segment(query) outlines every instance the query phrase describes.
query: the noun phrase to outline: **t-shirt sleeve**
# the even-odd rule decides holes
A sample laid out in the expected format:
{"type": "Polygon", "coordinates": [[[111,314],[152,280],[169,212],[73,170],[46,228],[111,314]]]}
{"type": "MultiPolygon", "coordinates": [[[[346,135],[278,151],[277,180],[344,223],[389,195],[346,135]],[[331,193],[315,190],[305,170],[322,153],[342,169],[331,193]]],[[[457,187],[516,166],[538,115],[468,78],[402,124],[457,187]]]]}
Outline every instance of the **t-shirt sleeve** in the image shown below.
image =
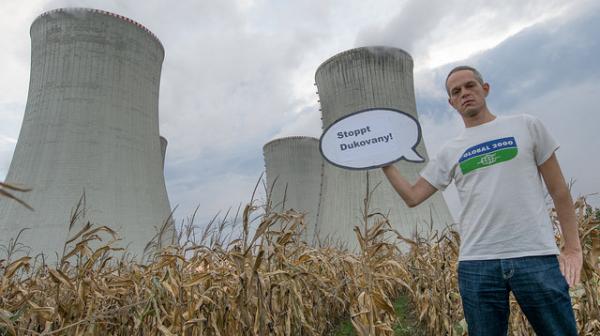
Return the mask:
{"type": "Polygon", "coordinates": [[[447,186],[451,183],[452,178],[451,171],[451,165],[448,164],[443,155],[444,150],[442,149],[434,158],[429,161],[425,167],[420,173],[421,176],[437,189],[441,191],[445,190],[447,186]]]}
{"type": "Polygon", "coordinates": [[[529,120],[529,128],[531,132],[532,137],[534,146],[533,148],[535,161],[538,166],[542,164],[551,157],[551,156],[559,147],[557,142],[540,120],[535,117],[531,116],[526,116],[529,120]]]}

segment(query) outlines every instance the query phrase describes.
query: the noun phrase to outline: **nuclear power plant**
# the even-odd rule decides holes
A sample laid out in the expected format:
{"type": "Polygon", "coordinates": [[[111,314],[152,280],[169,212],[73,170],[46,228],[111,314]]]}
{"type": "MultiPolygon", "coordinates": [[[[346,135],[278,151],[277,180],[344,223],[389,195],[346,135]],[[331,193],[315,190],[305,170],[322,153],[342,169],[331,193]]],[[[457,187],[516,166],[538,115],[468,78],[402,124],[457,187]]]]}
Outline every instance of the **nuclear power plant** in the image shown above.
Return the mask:
{"type": "Polygon", "coordinates": [[[315,238],[315,232],[321,182],[321,175],[323,159],[319,151],[319,140],[311,137],[296,136],[273,140],[264,145],[263,150],[265,161],[265,167],[267,183],[267,192],[271,201],[273,211],[280,212],[291,209],[305,214],[305,229],[302,237],[306,242],[313,243],[315,238]]]}
{"type": "MultiPolygon", "coordinates": [[[[354,112],[371,108],[389,108],[402,111],[418,119],[415,100],[413,78],[413,61],[411,56],[403,50],[385,47],[366,47],[345,51],[327,60],[317,69],[315,78],[322,111],[323,129],[325,129],[338,119],[354,112]]],[[[317,228],[320,236],[338,237],[352,246],[356,246],[357,241],[352,227],[360,224],[362,219],[360,210],[364,207],[363,201],[367,192],[367,182],[371,189],[378,186],[371,195],[371,210],[386,214],[394,228],[407,237],[412,237],[416,233],[427,232],[431,226],[435,228],[442,228],[454,222],[441,193],[437,193],[416,208],[408,208],[389,182],[380,169],[365,171],[353,171],[342,169],[325,162],[323,166],[323,172],[317,228]]],[[[419,172],[425,167],[428,157],[423,138],[415,149],[426,161],[422,163],[409,162],[402,160],[394,164],[411,183],[415,183],[419,176],[419,172]]]]}
{"type": "MultiPolygon", "coordinates": [[[[142,259],[148,248],[174,243],[175,231],[163,173],[167,144],[167,140],[159,135],[158,104],[160,77],[165,50],[158,38],[142,25],[128,18],[101,10],[70,8],[50,11],[39,16],[32,24],[30,32],[32,42],[30,83],[23,123],[5,183],[32,188],[20,198],[36,210],[31,211],[16,202],[0,201],[0,243],[4,244],[21,233],[19,242],[29,248],[28,253],[33,256],[43,252],[46,257],[60,255],[67,240],[86,222],[111,227],[122,239],[117,246],[125,247],[129,255],[142,259]],[[71,221],[76,205],[85,198],[83,215],[76,224],[71,221]]],[[[274,211],[293,209],[306,214],[306,227],[303,238],[312,244],[328,239],[341,242],[353,250],[358,244],[352,228],[361,225],[365,198],[370,193],[370,211],[386,214],[395,229],[407,237],[454,223],[441,193],[437,193],[418,207],[408,209],[380,170],[358,171],[339,168],[322,159],[318,139],[307,137],[290,137],[272,140],[263,147],[268,190],[274,211]]],[[[383,47],[349,49],[325,61],[316,71],[315,79],[320,100],[324,130],[342,117],[371,108],[385,108],[403,111],[418,120],[414,93],[411,56],[400,49],[383,47]]],[[[407,179],[414,183],[429,158],[422,138],[415,149],[427,161],[422,163],[399,161],[395,164],[407,179]]]]}
{"type": "MultiPolygon", "coordinates": [[[[319,197],[317,219],[310,218],[308,222],[314,220],[316,236],[322,241],[327,240],[341,242],[351,249],[356,249],[358,242],[352,228],[362,225],[365,196],[370,192],[370,211],[387,215],[393,227],[406,237],[412,237],[417,233],[428,233],[430,229],[441,229],[454,222],[441,193],[437,193],[416,208],[408,208],[390,184],[380,169],[364,171],[348,170],[336,167],[312,153],[307,155],[299,151],[294,151],[295,160],[311,166],[322,165],[321,173],[313,175],[320,178],[320,189],[318,193],[312,188],[300,189],[304,176],[295,178],[290,176],[308,173],[294,167],[279,166],[287,171],[277,170],[276,175],[281,176],[285,175],[288,181],[298,181],[287,185],[288,194],[291,190],[304,193],[296,198],[309,200],[319,197]]],[[[403,111],[418,120],[415,100],[413,80],[413,60],[409,54],[400,49],[385,47],[366,47],[345,51],[328,59],[317,69],[315,78],[322,111],[323,131],[339,119],[355,112],[372,108],[387,108],[403,111]]],[[[402,160],[394,164],[411,183],[415,183],[429,158],[422,138],[415,149],[426,161],[421,164],[402,160]]],[[[268,182],[274,177],[268,167],[272,164],[269,159],[278,155],[272,152],[269,156],[265,155],[268,182]]],[[[284,149],[272,148],[278,150],[289,152],[288,148],[284,149]]]]}
{"type": "Polygon", "coordinates": [[[141,258],[151,239],[160,244],[171,244],[174,238],[174,224],[167,221],[171,211],[164,181],[163,167],[167,141],[159,135],[158,112],[159,86],[164,50],[158,38],[142,25],[122,16],[99,10],[70,8],[50,11],[39,16],[31,25],[31,66],[29,90],[22,127],[6,179],[7,183],[29,187],[33,191],[23,194],[22,199],[36,210],[30,211],[16,202],[0,200],[0,235],[2,242],[15,237],[23,229],[28,228],[20,235],[20,242],[29,247],[31,256],[43,252],[47,258],[61,254],[66,240],[80,229],[82,222],[108,226],[116,231],[122,240],[116,245],[127,248],[127,254],[141,258]],[[81,196],[85,195],[85,216],[70,229],[70,217],[81,196]]]}

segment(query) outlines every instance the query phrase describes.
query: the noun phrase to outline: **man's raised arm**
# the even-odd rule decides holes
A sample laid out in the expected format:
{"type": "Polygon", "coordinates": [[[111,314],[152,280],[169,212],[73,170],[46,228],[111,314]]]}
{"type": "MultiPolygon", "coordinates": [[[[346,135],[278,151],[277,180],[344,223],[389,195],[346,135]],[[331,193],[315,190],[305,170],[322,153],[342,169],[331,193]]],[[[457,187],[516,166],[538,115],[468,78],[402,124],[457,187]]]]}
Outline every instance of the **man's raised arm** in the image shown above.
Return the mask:
{"type": "Polygon", "coordinates": [[[414,207],[418,205],[428,198],[438,190],[434,187],[428,181],[421,177],[417,181],[413,186],[403,177],[395,166],[389,165],[389,166],[381,167],[384,173],[394,188],[405,202],[408,207],[414,207]]]}

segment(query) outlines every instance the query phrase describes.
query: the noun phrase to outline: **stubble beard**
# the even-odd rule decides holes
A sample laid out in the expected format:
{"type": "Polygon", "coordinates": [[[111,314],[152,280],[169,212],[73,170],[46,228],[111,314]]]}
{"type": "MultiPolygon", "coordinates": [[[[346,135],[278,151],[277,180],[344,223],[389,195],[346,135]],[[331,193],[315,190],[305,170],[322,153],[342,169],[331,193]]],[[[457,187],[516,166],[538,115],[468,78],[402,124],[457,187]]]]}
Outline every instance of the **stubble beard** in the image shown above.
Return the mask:
{"type": "Polygon", "coordinates": [[[482,108],[471,108],[467,107],[464,112],[464,116],[468,118],[472,118],[476,116],[480,113],[481,109],[482,108]]]}
{"type": "Polygon", "coordinates": [[[467,106],[463,113],[463,116],[467,118],[471,118],[476,117],[483,108],[483,107],[480,106],[476,107],[471,107],[467,106]]]}
{"type": "Polygon", "coordinates": [[[470,109],[465,111],[467,113],[465,113],[468,118],[472,118],[479,114],[480,109],[470,109]]]}

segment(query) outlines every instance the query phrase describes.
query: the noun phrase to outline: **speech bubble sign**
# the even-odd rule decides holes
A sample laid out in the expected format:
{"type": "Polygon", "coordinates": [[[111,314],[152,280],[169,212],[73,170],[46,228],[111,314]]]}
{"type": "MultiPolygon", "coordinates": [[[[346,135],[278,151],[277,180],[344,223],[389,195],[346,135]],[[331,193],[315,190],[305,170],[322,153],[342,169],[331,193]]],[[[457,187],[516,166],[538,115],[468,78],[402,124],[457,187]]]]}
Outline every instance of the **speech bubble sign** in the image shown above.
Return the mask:
{"type": "Polygon", "coordinates": [[[421,127],[417,120],[407,113],[394,109],[378,108],[364,110],[353,113],[337,120],[325,130],[320,140],[320,150],[324,158],[333,165],[346,169],[363,170],[382,167],[403,159],[412,162],[425,162],[424,158],[415,149],[421,138],[421,127]]]}

